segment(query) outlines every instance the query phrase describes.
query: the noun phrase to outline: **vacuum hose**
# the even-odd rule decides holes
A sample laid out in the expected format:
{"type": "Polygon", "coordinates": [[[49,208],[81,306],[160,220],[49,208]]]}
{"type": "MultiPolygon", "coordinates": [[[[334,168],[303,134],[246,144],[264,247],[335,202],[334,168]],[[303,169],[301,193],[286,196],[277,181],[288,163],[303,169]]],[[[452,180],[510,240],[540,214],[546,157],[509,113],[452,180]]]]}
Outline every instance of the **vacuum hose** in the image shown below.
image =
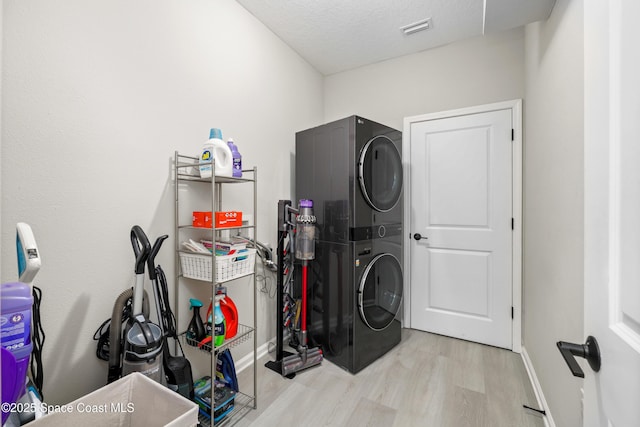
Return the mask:
{"type": "MultiPolygon", "coordinates": [[[[110,344],[109,355],[108,384],[120,378],[121,370],[121,356],[122,334],[123,313],[129,302],[133,297],[133,289],[130,288],[120,294],[116,300],[112,311],[112,315],[110,324],[109,339],[110,344]]],[[[148,318],[149,312],[149,303],[146,291],[144,291],[143,304],[142,310],[145,318],[148,318]]],[[[134,313],[130,313],[130,317],[134,317],[134,313]]]]}

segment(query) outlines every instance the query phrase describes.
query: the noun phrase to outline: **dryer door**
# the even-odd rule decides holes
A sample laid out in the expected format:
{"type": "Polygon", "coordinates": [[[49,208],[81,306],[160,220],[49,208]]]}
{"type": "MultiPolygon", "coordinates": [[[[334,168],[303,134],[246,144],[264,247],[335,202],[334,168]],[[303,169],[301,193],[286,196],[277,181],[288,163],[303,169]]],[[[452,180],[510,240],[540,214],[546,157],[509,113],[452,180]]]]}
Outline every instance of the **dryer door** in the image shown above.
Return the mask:
{"type": "Polygon", "coordinates": [[[372,208],[381,212],[387,212],[396,206],[402,194],[402,182],[403,178],[401,157],[392,140],[385,136],[376,136],[365,144],[360,154],[358,166],[358,176],[361,189],[364,197],[372,208]]]}
{"type": "Polygon", "coordinates": [[[396,257],[388,253],[383,253],[374,257],[366,267],[360,281],[358,293],[358,305],[361,317],[367,326],[374,330],[383,330],[391,324],[400,308],[403,289],[403,279],[401,265],[396,257]]]}

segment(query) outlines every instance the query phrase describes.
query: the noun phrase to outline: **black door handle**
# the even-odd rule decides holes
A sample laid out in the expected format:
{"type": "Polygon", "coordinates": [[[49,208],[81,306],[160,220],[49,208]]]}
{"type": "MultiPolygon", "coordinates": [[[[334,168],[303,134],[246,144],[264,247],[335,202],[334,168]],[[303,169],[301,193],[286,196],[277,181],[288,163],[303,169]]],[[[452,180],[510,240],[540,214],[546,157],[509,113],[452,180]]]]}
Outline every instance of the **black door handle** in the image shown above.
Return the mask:
{"type": "Polygon", "coordinates": [[[419,233],[415,233],[413,236],[414,239],[418,241],[422,239],[423,237],[425,240],[429,238],[426,237],[424,237],[419,233]]]}
{"type": "Polygon", "coordinates": [[[592,369],[596,372],[600,371],[601,361],[601,357],[597,341],[594,336],[589,336],[587,339],[585,344],[577,344],[561,341],[557,342],[557,346],[566,363],[574,376],[584,378],[584,373],[574,356],[578,356],[586,359],[592,369]]]}

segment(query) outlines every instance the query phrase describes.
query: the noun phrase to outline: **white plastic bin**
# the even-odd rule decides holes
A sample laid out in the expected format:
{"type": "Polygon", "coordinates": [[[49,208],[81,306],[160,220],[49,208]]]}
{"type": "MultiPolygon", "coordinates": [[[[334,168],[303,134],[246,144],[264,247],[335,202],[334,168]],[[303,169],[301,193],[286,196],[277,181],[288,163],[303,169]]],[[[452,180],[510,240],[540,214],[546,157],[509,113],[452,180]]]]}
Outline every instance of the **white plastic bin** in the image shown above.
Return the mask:
{"type": "Polygon", "coordinates": [[[28,424],[35,427],[49,426],[72,427],[148,427],[165,426],[169,427],[198,426],[198,405],[175,392],[150,379],[142,374],[135,372],[78,399],[66,405],[45,405],[50,410],[47,415],[28,424]]]}

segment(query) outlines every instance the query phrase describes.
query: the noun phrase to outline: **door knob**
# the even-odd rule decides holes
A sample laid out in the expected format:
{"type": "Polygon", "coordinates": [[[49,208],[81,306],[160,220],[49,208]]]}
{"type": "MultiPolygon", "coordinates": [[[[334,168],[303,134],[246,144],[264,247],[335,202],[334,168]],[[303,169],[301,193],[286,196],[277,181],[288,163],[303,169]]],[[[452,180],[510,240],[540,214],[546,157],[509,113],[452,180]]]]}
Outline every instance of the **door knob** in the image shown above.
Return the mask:
{"type": "Polygon", "coordinates": [[[420,240],[424,238],[425,240],[429,238],[425,237],[424,237],[419,233],[415,233],[413,236],[415,240],[419,241],[420,240]]]}
{"type": "Polygon", "coordinates": [[[600,371],[601,361],[601,357],[597,341],[594,336],[589,336],[584,344],[577,344],[561,341],[557,342],[557,346],[566,363],[574,376],[584,378],[584,373],[574,357],[578,356],[586,359],[592,369],[596,372],[600,371]]]}

